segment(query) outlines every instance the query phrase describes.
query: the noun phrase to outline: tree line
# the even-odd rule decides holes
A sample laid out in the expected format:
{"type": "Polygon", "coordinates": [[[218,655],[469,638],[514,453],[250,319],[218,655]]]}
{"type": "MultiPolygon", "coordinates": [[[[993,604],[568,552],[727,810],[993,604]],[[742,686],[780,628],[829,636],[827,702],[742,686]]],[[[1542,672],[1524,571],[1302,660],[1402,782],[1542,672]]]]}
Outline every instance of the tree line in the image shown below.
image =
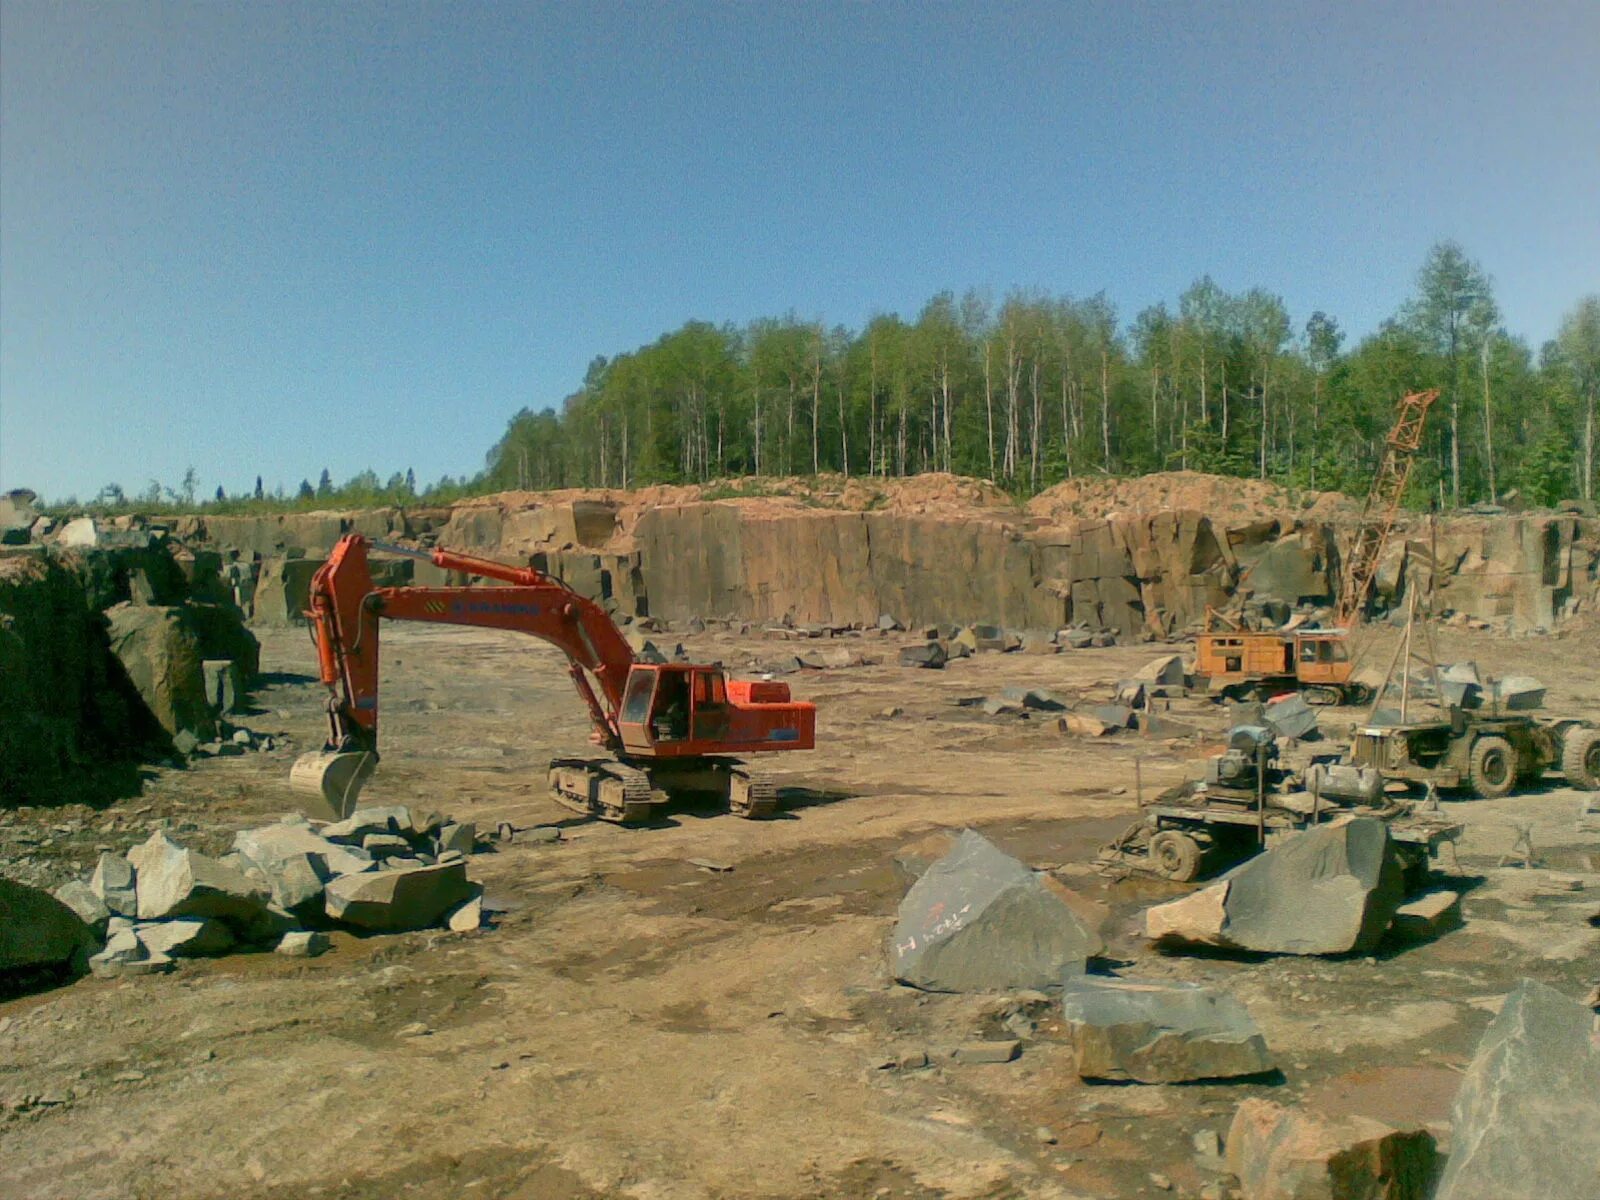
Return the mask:
{"type": "Polygon", "coordinates": [[[1596,405],[1600,400],[1600,296],[1584,297],[1564,318],[1556,337],[1536,350],[1504,328],[1489,277],[1456,243],[1433,246],[1417,275],[1415,293],[1392,318],[1351,347],[1336,318],[1318,311],[1297,328],[1280,297],[1260,287],[1231,294],[1203,276],[1171,304],[1158,303],[1124,321],[1104,292],[1084,299],[1015,290],[996,305],[977,293],[936,295],[911,322],[896,314],[875,315],[859,332],[791,316],[723,326],[695,320],[634,351],[593,359],[581,386],[555,410],[526,408],[514,415],[475,486],[488,490],[649,484],[829,472],[880,478],[941,470],[986,477],[1023,495],[1078,475],[1129,475],[1180,468],[1269,479],[1293,486],[1364,493],[1401,394],[1427,387],[1442,389],[1413,480],[1413,503],[1436,499],[1445,507],[1502,499],[1512,488],[1540,502],[1594,494],[1596,405]]]}
{"type": "Polygon", "coordinates": [[[326,470],[294,491],[256,489],[201,502],[192,469],[178,490],[156,483],[134,498],[111,484],[94,501],[95,508],[237,511],[446,502],[468,495],[516,488],[611,487],[824,473],[884,478],[938,470],[985,477],[1022,496],[1080,475],[1133,475],[1179,468],[1266,479],[1294,487],[1365,493],[1402,394],[1434,386],[1441,390],[1411,482],[1410,503],[1446,507],[1504,499],[1513,489],[1532,502],[1594,497],[1600,374],[1600,294],[1580,298],[1538,350],[1505,330],[1489,276],[1455,242],[1432,246],[1417,274],[1413,294],[1378,329],[1351,346],[1337,319],[1319,310],[1296,326],[1279,295],[1258,287],[1231,294],[1203,276],[1171,303],[1157,303],[1125,319],[1103,291],[1086,299],[1015,290],[996,304],[977,292],[936,294],[910,322],[897,314],[875,315],[858,331],[792,315],[721,326],[694,319],[638,349],[592,360],[581,385],[556,408],[524,408],[513,416],[479,474],[420,487],[409,469],[383,481],[370,469],[336,485],[326,470]]]}

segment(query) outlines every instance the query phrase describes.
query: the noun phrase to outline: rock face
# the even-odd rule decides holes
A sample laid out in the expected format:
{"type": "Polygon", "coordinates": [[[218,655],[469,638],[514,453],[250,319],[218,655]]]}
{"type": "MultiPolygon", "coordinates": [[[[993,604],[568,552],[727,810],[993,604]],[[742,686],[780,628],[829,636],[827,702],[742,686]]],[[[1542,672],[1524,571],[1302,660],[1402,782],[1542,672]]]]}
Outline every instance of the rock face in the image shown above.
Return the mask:
{"type": "Polygon", "coordinates": [[[435,925],[447,912],[472,896],[464,862],[454,862],[449,864],[374,872],[340,877],[327,884],[325,895],[326,912],[333,919],[370,929],[394,931],[420,929],[435,925]]]}
{"type": "Polygon", "coordinates": [[[1063,982],[1062,1011],[1075,1052],[1077,1073],[1084,1078],[1159,1083],[1253,1075],[1274,1069],[1263,1036],[1242,1005],[1227,993],[1189,983],[1144,981],[1068,973],[1063,982]]]}
{"type": "Polygon", "coordinates": [[[76,912],[47,892],[0,876],[0,971],[65,964],[79,970],[84,969],[89,955],[97,949],[98,941],[93,932],[76,912]]]}
{"type": "Polygon", "coordinates": [[[949,853],[928,867],[903,899],[890,947],[891,970],[896,979],[925,990],[960,992],[1054,987],[1067,970],[1083,971],[1086,960],[1103,952],[1097,924],[1090,907],[1059,885],[998,850],[983,837],[968,829],[962,833],[949,853]]]}
{"type": "Polygon", "coordinates": [[[1449,1158],[1435,1200],[1539,1200],[1600,1194],[1600,1052],[1591,1033],[1593,1017],[1587,1008],[1545,984],[1524,979],[1508,997],[1484,1034],[1455,1100],[1449,1158]]]}
{"type": "Polygon", "coordinates": [[[149,840],[130,852],[129,859],[137,874],[138,917],[142,921],[179,917],[213,917],[235,926],[254,927],[264,916],[269,893],[243,874],[215,860],[186,849],[156,831],[149,840]]]}
{"type": "Polygon", "coordinates": [[[1310,1112],[1288,1109],[1263,1099],[1247,1099],[1238,1108],[1226,1138],[1227,1166],[1239,1179],[1245,1200],[1427,1200],[1436,1154],[1433,1136],[1425,1130],[1402,1131],[1364,1117],[1332,1118],[1310,1112]]]}
{"type": "Polygon", "coordinates": [[[1383,821],[1360,817],[1304,831],[1239,866],[1199,892],[1146,911],[1146,934],[1153,939],[1264,953],[1336,954],[1374,949],[1403,899],[1402,873],[1383,821]]]}

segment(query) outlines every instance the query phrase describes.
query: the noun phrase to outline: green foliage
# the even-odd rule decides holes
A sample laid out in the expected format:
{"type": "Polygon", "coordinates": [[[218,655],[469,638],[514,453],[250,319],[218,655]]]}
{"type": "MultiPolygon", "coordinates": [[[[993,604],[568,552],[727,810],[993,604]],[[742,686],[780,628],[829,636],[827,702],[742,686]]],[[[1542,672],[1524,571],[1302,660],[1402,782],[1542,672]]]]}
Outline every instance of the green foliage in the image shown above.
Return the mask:
{"type": "MultiPolygon", "coordinates": [[[[791,313],[738,326],[691,321],[634,350],[592,359],[582,381],[559,405],[517,410],[477,474],[419,488],[413,473],[364,471],[339,487],[326,469],[292,495],[242,494],[202,506],[211,511],[250,511],[434,503],[501,490],[701,483],[715,496],[762,495],[770,479],[803,473],[882,478],[939,470],[988,478],[1022,496],[1070,477],[1185,468],[1365,494],[1402,395],[1431,386],[1443,389],[1413,471],[1410,499],[1423,505],[1441,495],[1468,504],[1514,484],[1532,495],[1592,491],[1600,388],[1600,297],[1580,300],[1538,358],[1500,327],[1490,280],[1459,246],[1446,242],[1429,250],[1412,296],[1394,317],[1350,348],[1335,318],[1315,311],[1296,338],[1283,299],[1260,287],[1232,294],[1204,275],[1175,299],[1142,309],[1126,325],[1105,292],[1084,298],[1015,290],[996,302],[980,293],[938,293],[908,322],[895,313],[877,313],[855,332],[791,313]]],[[[101,510],[198,508],[192,471],[175,490],[154,481],[136,500],[111,484],[93,502],[101,510]]]]}

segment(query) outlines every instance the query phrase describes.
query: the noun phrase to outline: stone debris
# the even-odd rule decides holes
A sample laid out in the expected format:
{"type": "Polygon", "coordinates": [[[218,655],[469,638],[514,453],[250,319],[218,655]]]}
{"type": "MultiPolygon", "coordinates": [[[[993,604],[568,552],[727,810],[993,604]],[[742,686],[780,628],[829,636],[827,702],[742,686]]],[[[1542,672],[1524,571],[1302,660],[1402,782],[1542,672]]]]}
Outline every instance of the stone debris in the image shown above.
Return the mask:
{"type": "MultiPolygon", "coordinates": [[[[1304,1109],[1290,1109],[1268,1100],[1253,1098],[1240,1103],[1225,1139],[1228,1170],[1238,1177],[1245,1200],[1428,1200],[1428,1188],[1436,1168],[1436,1148],[1433,1135],[1424,1129],[1401,1130],[1367,1117],[1336,1117],[1304,1109]]],[[[1500,1193],[1500,1200],[1509,1200],[1509,1193],[1500,1193]]]]}
{"type": "Polygon", "coordinates": [[[477,893],[450,911],[445,918],[446,927],[453,932],[469,932],[479,929],[483,923],[483,908],[481,888],[477,893]]]}
{"type": "Polygon", "coordinates": [[[925,669],[942,669],[948,660],[949,655],[944,643],[940,641],[929,641],[922,644],[902,648],[899,654],[899,665],[925,669]]]}
{"type": "Polygon", "coordinates": [[[158,829],[150,839],[130,852],[129,859],[136,872],[139,920],[144,921],[187,916],[219,918],[232,924],[251,925],[263,917],[269,896],[269,890],[219,861],[181,847],[158,829]]]}
{"type": "Polygon", "coordinates": [[[1317,714],[1298,692],[1271,699],[1264,705],[1262,719],[1279,738],[1309,740],[1318,733],[1317,714]]]}
{"type": "Polygon", "coordinates": [[[1456,891],[1440,889],[1415,897],[1403,904],[1396,910],[1391,929],[1395,936],[1407,940],[1428,940],[1461,924],[1460,897],[1456,891]]]}
{"type": "Polygon", "coordinates": [[[1101,737],[1116,733],[1118,729],[1087,713],[1074,711],[1066,714],[1058,720],[1058,727],[1061,732],[1086,737],[1101,737]]]}
{"type": "Polygon", "coordinates": [[[95,933],[76,911],[47,891],[0,876],[0,972],[24,968],[61,965],[80,973],[99,942],[95,933]]]}
{"type": "Polygon", "coordinates": [[[174,920],[152,923],[140,923],[134,931],[150,957],[165,956],[175,958],[212,956],[227,952],[234,944],[234,939],[227,926],[220,921],[210,918],[181,918],[174,920]]]}
{"type": "Polygon", "coordinates": [[[1020,652],[1025,655],[1036,656],[1055,655],[1059,650],[1059,646],[1055,642],[1051,633],[1030,630],[1024,632],[1021,637],[1020,652]]]}
{"type": "Polygon", "coordinates": [[[1181,688],[1185,686],[1187,674],[1182,658],[1177,654],[1168,654],[1152,660],[1133,674],[1133,681],[1156,687],[1168,687],[1181,688]]]}
{"type": "Polygon", "coordinates": [[[1049,877],[1036,873],[971,830],[965,830],[947,855],[929,865],[904,898],[890,944],[891,971],[896,979],[923,990],[962,992],[1055,987],[1066,970],[1083,971],[1087,960],[1104,951],[1098,930],[1103,914],[1049,877]]]}
{"type": "Polygon", "coordinates": [[[1593,1036],[1594,1014],[1583,1005],[1545,984],[1524,978],[1508,996],[1481,1039],[1454,1101],[1450,1153],[1434,1200],[1544,1200],[1595,1195],[1600,1174],[1600,1049],[1593,1036]]]}
{"type": "Polygon", "coordinates": [[[367,835],[409,832],[412,827],[412,816],[408,806],[377,806],[358,809],[344,820],[324,826],[319,832],[326,840],[360,846],[367,835]]]}
{"type": "Polygon", "coordinates": [[[130,918],[137,917],[137,898],[135,874],[132,864],[124,857],[108,852],[102,852],[89,881],[89,887],[105,905],[111,914],[130,918]]]}
{"type": "Polygon", "coordinates": [[[453,851],[463,855],[469,855],[474,852],[476,844],[476,826],[472,823],[452,823],[439,828],[435,841],[436,852],[442,854],[453,851]]]}
{"type": "Polygon", "coordinates": [[[1383,821],[1369,817],[1358,817],[1312,828],[1289,837],[1237,867],[1197,893],[1146,910],[1146,933],[1152,940],[1264,953],[1297,954],[1340,954],[1354,951],[1371,952],[1382,938],[1403,899],[1402,871],[1383,821]]]}
{"type": "Polygon", "coordinates": [[[470,896],[470,887],[463,862],[338,877],[327,885],[325,893],[326,913],[335,920],[369,929],[391,931],[422,929],[437,924],[446,914],[470,896]]]}
{"type": "Polygon", "coordinates": [[[1539,680],[1526,676],[1508,676],[1495,682],[1492,689],[1493,702],[1500,708],[1509,711],[1527,711],[1539,709],[1544,705],[1546,688],[1539,680]]]}
{"type": "Polygon", "coordinates": [[[1015,1039],[994,1041],[977,1041],[965,1043],[956,1047],[950,1054],[954,1061],[965,1064],[981,1064],[1008,1063],[1018,1058],[1021,1053],[1021,1042],[1015,1039]]]}
{"type": "Polygon", "coordinates": [[[111,915],[110,911],[88,883],[82,880],[74,879],[55,889],[53,893],[54,897],[69,908],[98,936],[103,936],[111,915]]]}
{"type": "Polygon", "coordinates": [[[319,931],[298,930],[285,933],[275,947],[275,953],[289,957],[299,957],[306,958],[318,956],[331,948],[331,942],[327,934],[319,931]]]}
{"type": "Polygon", "coordinates": [[[108,977],[159,973],[172,969],[173,961],[169,956],[151,954],[132,926],[111,931],[103,949],[88,960],[89,969],[97,976],[108,977]]]}
{"type": "Polygon", "coordinates": [[[1077,1074],[1082,1078],[1153,1083],[1164,1083],[1258,1075],[1275,1068],[1262,1034],[1241,1004],[1227,993],[1192,983],[1126,979],[1068,973],[1063,980],[1062,1012],[1075,1053],[1077,1074]]]}

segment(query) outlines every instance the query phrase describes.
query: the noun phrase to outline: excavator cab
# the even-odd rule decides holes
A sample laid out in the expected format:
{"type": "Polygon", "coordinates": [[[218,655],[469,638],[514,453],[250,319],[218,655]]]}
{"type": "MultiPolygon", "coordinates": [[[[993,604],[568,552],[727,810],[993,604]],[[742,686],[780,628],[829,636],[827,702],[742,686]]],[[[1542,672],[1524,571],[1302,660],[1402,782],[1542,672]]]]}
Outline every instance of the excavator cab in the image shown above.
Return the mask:
{"type": "Polygon", "coordinates": [[[624,748],[629,754],[654,758],[684,758],[772,749],[806,749],[814,743],[814,707],[792,702],[787,684],[768,680],[729,682],[720,666],[708,665],[634,663],[630,670],[617,720],[624,748]]]}

